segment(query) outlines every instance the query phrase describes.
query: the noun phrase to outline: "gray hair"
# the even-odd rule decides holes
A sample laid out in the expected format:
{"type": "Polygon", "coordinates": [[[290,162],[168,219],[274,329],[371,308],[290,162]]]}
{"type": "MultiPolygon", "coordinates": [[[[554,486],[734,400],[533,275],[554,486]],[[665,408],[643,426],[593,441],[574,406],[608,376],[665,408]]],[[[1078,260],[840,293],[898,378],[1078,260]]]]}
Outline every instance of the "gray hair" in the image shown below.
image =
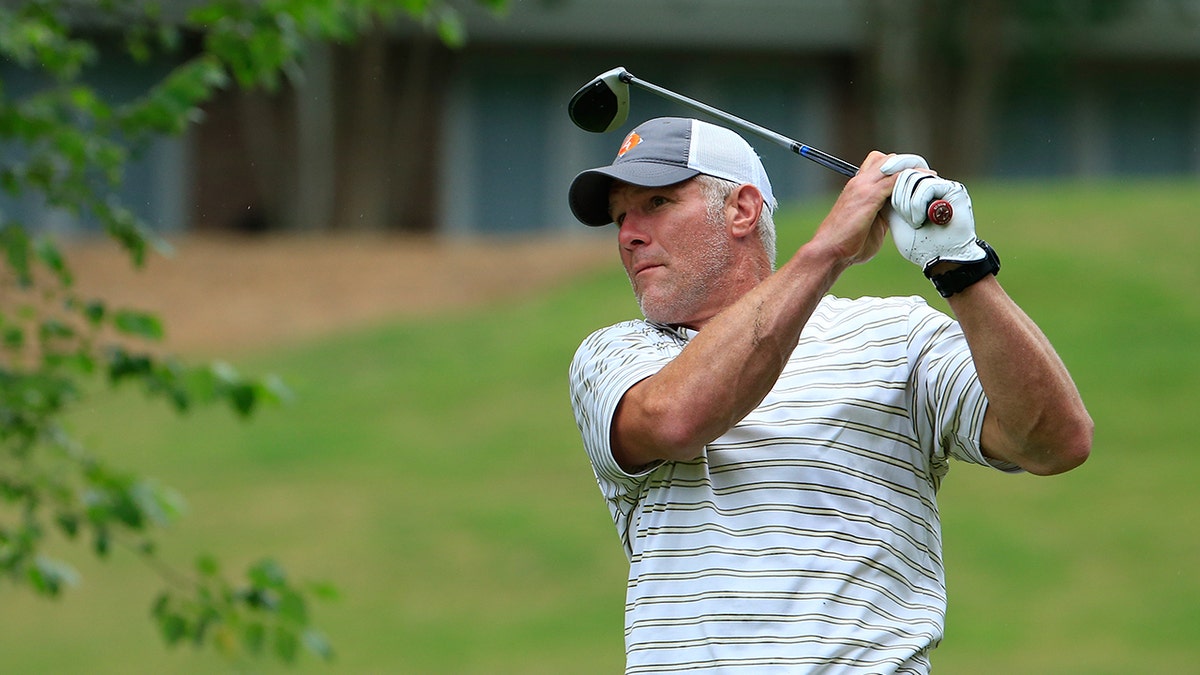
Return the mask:
{"type": "MultiPolygon", "coordinates": [[[[740,183],[700,173],[696,178],[701,190],[707,201],[709,214],[719,213],[729,195],[738,187],[740,183]]],[[[776,267],[776,234],[772,211],[769,205],[765,202],[756,223],[756,228],[772,269],[776,267]]]]}

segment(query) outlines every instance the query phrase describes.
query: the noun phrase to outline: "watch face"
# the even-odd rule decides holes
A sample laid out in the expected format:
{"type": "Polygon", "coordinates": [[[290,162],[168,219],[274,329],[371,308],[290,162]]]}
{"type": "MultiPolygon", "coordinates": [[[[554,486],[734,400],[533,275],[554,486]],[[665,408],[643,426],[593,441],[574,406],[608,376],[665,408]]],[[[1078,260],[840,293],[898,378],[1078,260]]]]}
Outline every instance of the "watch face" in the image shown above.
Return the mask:
{"type": "Polygon", "coordinates": [[[994,265],[993,274],[997,274],[1001,266],[999,257],[995,250],[989,245],[981,240],[980,241],[981,245],[987,253],[987,259],[991,260],[994,265]]]}

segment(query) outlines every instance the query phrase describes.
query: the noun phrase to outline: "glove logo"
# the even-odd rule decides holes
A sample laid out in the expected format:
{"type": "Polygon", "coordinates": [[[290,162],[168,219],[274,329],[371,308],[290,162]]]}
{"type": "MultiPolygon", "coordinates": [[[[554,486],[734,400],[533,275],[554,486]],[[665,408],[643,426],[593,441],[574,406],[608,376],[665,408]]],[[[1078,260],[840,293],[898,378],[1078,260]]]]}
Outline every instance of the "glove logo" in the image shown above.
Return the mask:
{"type": "Polygon", "coordinates": [[[626,138],[620,148],[617,155],[618,159],[624,155],[642,142],[640,135],[635,132],[631,132],[626,138]]]}

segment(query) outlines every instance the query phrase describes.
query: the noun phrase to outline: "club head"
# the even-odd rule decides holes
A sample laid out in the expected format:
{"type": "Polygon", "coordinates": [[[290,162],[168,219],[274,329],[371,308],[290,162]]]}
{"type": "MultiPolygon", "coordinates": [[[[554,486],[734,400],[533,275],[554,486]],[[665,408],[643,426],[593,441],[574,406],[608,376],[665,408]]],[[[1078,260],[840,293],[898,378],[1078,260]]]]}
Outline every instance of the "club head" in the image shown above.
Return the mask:
{"type": "Polygon", "coordinates": [[[575,93],[568,105],[568,112],[571,119],[581,129],[595,133],[601,133],[611,131],[621,126],[628,119],[629,105],[629,85],[624,77],[628,77],[628,73],[623,67],[618,67],[599,75],[575,93]]]}

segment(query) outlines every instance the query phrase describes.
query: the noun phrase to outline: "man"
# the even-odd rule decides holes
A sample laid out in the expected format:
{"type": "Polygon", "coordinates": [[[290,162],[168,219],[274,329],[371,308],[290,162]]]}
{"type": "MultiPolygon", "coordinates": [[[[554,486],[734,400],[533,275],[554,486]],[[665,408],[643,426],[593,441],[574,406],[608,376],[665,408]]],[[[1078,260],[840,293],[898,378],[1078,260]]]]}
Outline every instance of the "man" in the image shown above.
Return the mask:
{"type": "Polygon", "coordinates": [[[774,196],[758,156],[735,132],[696,120],[664,118],[643,123],[627,137],[612,165],[583,172],[570,185],[572,212],[587,225],[615,224],[621,258],[645,318],[601,329],[584,340],[570,367],[572,403],[590,460],[630,561],[626,609],[626,673],[741,672],[925,673],[944,628],[945,594],[936,491],[952,457],[1005,471],[1055,474],[1078,466],[1090,452],[1092,422],[1068,373],[1044,336],[998,285],[996,253],[976,238],[970,200],[962,185],[937,177],[918,156],[870,153],[809,241],[774,270],[774,196]],[[921,267],[947,297],[957,322],[915,298],[845,300],[826,295],[841,272],[876,255],[889,228],[903,254],[921,267]],[[924,223],[924,207],[935,197],[950,200],[955,216],[945,227],[924,223]]]}

